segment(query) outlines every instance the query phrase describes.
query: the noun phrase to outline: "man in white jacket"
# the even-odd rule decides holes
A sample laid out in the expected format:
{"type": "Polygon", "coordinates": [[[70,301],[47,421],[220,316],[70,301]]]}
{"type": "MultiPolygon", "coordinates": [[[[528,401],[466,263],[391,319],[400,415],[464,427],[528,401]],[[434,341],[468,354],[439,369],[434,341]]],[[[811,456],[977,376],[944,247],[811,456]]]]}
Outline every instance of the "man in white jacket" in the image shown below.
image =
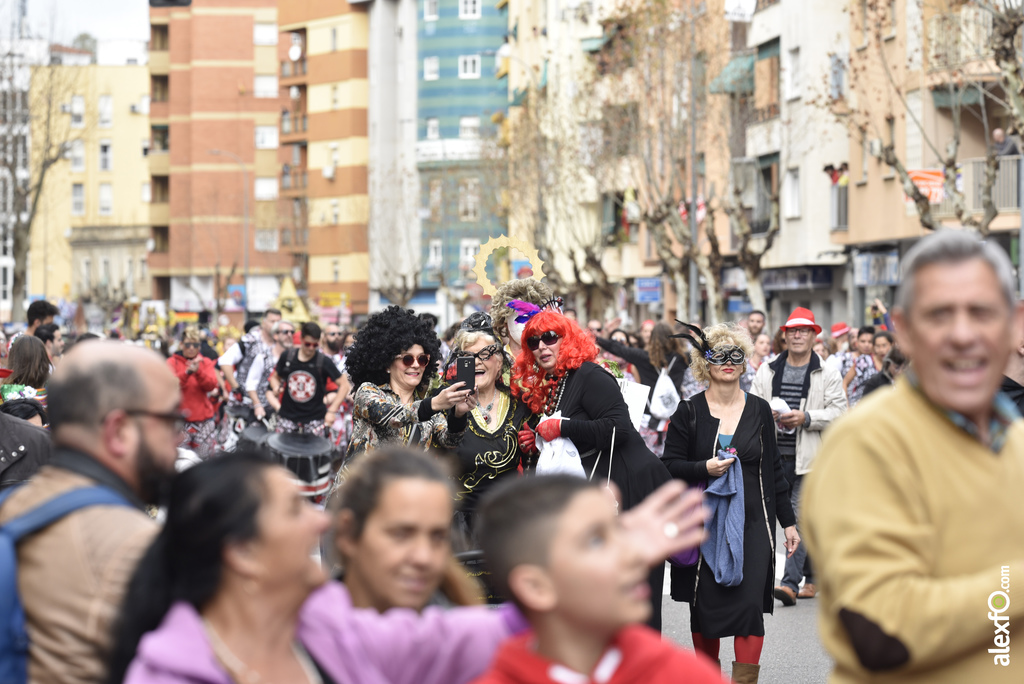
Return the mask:
{"type": "MultiPolygon", "coordinates": [[[[841,375],[834,368],[824,365],[812,349],[816,335],[822,332],[810,310],[798,306],[782,327],[788,349],[772,362],[761,365],[752,384],[751,393],[776,405],[780,399],[789,407],[789,411],[773,411],[778,427],[778,444],[784,470],[790,483],[792,505],[797,512],[804,475],[808,474],[822,442],[821,433],[848,409],[841,375]]],[[[775,597],[787,606],[795,605],[797,598],[812,598],[816,595],[812,567],[802,544],[786,562],[785,573],[780,585],[775,588],[775,597]],[[806,581],[801,590],[800,583],[805,577],[806,581]]],[[[800,531],[799,517],[796,528],[800,531]]]]}

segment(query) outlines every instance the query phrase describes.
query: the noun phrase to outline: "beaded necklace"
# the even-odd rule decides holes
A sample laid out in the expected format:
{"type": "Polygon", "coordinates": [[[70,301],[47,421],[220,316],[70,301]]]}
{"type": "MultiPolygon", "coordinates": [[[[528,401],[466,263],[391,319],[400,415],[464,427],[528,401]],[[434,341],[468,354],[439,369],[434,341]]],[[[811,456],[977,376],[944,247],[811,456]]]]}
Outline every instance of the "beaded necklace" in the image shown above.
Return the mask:
{"type": "Polygon", "coordinates": [[[549,416],[557,411],[560,403],[566,382],[567,374],[562,374],[554,391],[550,393],[545,403],[544,413],[549,416]]]}

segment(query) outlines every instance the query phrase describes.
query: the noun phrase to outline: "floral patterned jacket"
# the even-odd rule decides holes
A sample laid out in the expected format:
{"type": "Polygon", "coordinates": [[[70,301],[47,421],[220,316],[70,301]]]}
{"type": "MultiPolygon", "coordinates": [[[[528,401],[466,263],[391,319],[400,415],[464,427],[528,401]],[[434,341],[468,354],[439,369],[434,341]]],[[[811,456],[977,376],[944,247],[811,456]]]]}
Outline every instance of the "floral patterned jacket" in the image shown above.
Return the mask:
{"type": "Polygon", "coordinates": [[[353,430],[345,458],[346,467],[361,453],[375,449],[386,444],[395,444],[421,448],[456,449],[461,442],[466,426],[466,417],[458,418],[447,412],[431,412],[425,393],[408,406],[401,403],[400,399],[388,384],[377,385],[367,382],[359,387],[354,396],[353,430]]]}

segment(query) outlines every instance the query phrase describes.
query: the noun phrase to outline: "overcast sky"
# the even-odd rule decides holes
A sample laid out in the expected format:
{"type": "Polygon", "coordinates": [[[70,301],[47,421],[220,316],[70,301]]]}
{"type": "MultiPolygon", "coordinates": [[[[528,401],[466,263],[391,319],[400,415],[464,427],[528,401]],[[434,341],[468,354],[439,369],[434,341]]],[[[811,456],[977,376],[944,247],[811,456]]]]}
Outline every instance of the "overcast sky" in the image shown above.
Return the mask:
{"type": "MultiPolygon", "coordinates": [[[[90,33],[99,39],[126,39],[147,40],[149,36],[148,0],[28,0],[28,11],[30,24],[34,34],[49,38],[52,22],[54,39],[61,42],[70,42],[75,35],[84,32],[90,33]]],[[[4,34],[10,33],[9,13],[12,6],[17,6],[18,0],[0,0],[0,5],[3,9],[2,29],[4,34]]]]}

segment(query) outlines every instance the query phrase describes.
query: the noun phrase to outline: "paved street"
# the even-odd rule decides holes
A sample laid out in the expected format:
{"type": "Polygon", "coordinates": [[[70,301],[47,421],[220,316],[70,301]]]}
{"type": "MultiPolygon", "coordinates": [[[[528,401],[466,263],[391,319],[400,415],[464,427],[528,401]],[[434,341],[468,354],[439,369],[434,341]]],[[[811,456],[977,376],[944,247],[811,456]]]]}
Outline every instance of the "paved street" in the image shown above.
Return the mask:
{"type": "MultiPolygon", "coordinates": [[[[831,660],[822,647],[817,631],[817,600],[798,600],[796,607],[785,607],[776,600],[774,615],[765,615],[766,636],[761,661],[760,684],[821,684],[826,682],[831,668],[831,660]]],[[[689,608],[687,604],[676,603],[667,595],[669,582],[666,575],[665,594],[663,598],[663,631],[665,635],[683,644],[688,648],[692,648],[689,624],[689,608]]],[[[723,639],[720,653],[724,674],[729,675],[734,654],[732,639],[723,639]]],[[[777,577],[781,578],[785,557],[781,554],[777,554],[777,577]]],[[[784,537],[780,528],[776,533],[780,539],[784,537]]]]}

